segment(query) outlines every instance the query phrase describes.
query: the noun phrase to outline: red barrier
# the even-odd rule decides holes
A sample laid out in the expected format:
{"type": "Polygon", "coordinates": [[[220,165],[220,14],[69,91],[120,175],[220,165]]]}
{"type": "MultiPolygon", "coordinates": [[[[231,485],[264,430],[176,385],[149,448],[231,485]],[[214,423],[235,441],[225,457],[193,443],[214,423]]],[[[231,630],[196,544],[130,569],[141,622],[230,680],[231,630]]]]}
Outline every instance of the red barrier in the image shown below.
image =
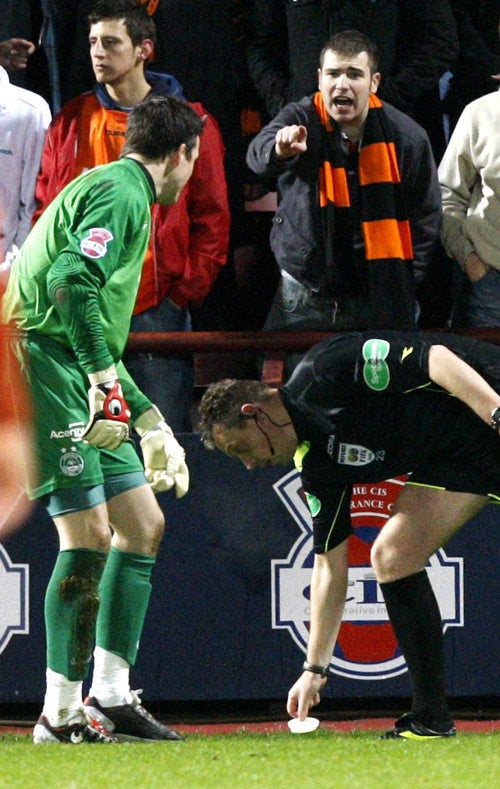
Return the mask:
{"type": "MultiPolygon", "coordinates": [[[[129,335],[128,349],[138,351],[157,351],[197,353],[216,352],[232,352],[249,351],[257,353],[278,352],[276,353],[297,352],[306,350],[326,337],[333,336],[334,332],[282,331],[202,331],[197,332],[135,333],[129,335]]],[[[500,345],[500,329],[485,329],[461,330],[455,333],[471,336],[500,345]]],[[[431,331],[442,332],[447,330],[437,329],[431,331]]]]}
{"type": "MultiPolygon", "coordinates": [[[[225,377],[247,377],[236,363],[232,364],[224,354],[248,354],[265,356],[261,377],[264,382],[275,387],[283,384],[284,357],[286,353],[306,351],[314,345],[329,336],[334,336],[334,332],[288,331],[206,331],[202,332],[134,333],[129,334],[128,350],[154,352],[190,353],[199,355],[196,361],[196,386],[203,386],[214,380],[225,377]],[[219,364],[216,360],[218,354],[219,364]]],[[[500,329],[485,329],[461,330],[457,333],[471,336],[500,345],[500,329]]],[[[431,330],[442,333],[444,329],[431,330]]]]}

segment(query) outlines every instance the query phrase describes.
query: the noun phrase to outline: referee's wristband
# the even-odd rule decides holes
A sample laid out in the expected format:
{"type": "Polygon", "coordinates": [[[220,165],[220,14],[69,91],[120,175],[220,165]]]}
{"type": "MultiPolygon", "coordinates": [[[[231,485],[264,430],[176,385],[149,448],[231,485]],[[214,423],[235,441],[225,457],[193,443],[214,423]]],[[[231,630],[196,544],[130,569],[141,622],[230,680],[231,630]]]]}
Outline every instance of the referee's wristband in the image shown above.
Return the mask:
{"type": "Polygon", "coordinates": [[[311,663],[305,660],[302,667],[303,671],[308,671],[313,673],[318,674],[324,677],[328,677],[330,673],[329,669],[329,665],[325,666],[321,666],[311,663]]]}

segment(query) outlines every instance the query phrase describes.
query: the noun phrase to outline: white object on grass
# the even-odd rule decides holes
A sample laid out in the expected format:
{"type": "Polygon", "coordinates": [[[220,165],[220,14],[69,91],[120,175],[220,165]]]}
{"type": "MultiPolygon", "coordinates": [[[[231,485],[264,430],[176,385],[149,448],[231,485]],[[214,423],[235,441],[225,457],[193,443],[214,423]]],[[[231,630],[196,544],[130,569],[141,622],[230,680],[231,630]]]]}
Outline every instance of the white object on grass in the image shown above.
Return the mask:
{"type": "Polygon", "coordinates": [[[292,719],[288,721],[288,727],[292,733],[306,733],[314,731],[319,725],[319,719],[312,717],[307,717],[303,720],[296,718],[292,719]]]}

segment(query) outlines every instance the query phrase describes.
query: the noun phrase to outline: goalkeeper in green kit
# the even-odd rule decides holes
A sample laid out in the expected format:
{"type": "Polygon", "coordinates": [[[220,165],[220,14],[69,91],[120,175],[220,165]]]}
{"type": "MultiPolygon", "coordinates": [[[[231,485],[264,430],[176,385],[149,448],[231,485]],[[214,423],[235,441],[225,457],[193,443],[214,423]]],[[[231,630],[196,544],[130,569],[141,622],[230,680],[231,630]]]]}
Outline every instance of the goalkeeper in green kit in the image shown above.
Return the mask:
{"type": "Polygon", "coordinates": [[[151,590],[151,574],[164,527],[164,517],[153,493],[174,488],[178,498],[188,491],[189,478],[184,452],[160,413],[129,377],[121,360],[126,341],[150,231],[151,203],[174,204],[191,174],[198,152],[203,122],[191,108],[176,98],[152,97],[130,112],[125,145],[120,160],[92,169],[73,181],[56,197],[33,228],[13,266],[3,305],[3,321],[12,323],[22,335],[16,349],[29,381],[36,421],[39,472],[30,485],[29,496],[42,502],[56,525],[60,549],[46,593],[47,685],[43,710],[34,730],[34,742],[109,742],[125,740],[181,740],[181,736],[159,722],[143,708],[138,694],[129,688],[129,669],[135,662],[151,590]],[[82,701],[82,688],[93,652],[94,666],[89,696],[82,701]],[[144,467],[130,437],[131,427],[140,435],[144,467]]]}

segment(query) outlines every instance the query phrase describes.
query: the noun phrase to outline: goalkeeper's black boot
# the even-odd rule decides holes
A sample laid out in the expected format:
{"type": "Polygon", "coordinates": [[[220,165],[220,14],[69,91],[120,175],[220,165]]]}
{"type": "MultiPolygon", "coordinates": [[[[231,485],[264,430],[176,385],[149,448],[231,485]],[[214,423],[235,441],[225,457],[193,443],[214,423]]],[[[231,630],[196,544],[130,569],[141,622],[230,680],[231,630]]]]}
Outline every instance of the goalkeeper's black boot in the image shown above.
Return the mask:
{"type": "Polygon", "coordinates": [[[88,743],[105,743],[118,742],[118,740],[98,722],[90,723],[82,713],[79,719],[75,720],[68,724],[56,727],[51,725],[45,715],[41,714],[33,730],[33,738],[34,744],[55,743],[62,743],[79,744],[83,742],[88,743]]]}
{"type": "Polygon", "coordinates": [[[84,709],[90,724],[99,724],[107,729],[120,741],[157,740],[174,740],[179,741],[184,739],[180,734],[158,721],[148,712],[144,708],[139,697],[139,692],[130,691],[130,700],[122,705],[107,707],[101,705],[94,696],[85,699],[84,709]]]}

